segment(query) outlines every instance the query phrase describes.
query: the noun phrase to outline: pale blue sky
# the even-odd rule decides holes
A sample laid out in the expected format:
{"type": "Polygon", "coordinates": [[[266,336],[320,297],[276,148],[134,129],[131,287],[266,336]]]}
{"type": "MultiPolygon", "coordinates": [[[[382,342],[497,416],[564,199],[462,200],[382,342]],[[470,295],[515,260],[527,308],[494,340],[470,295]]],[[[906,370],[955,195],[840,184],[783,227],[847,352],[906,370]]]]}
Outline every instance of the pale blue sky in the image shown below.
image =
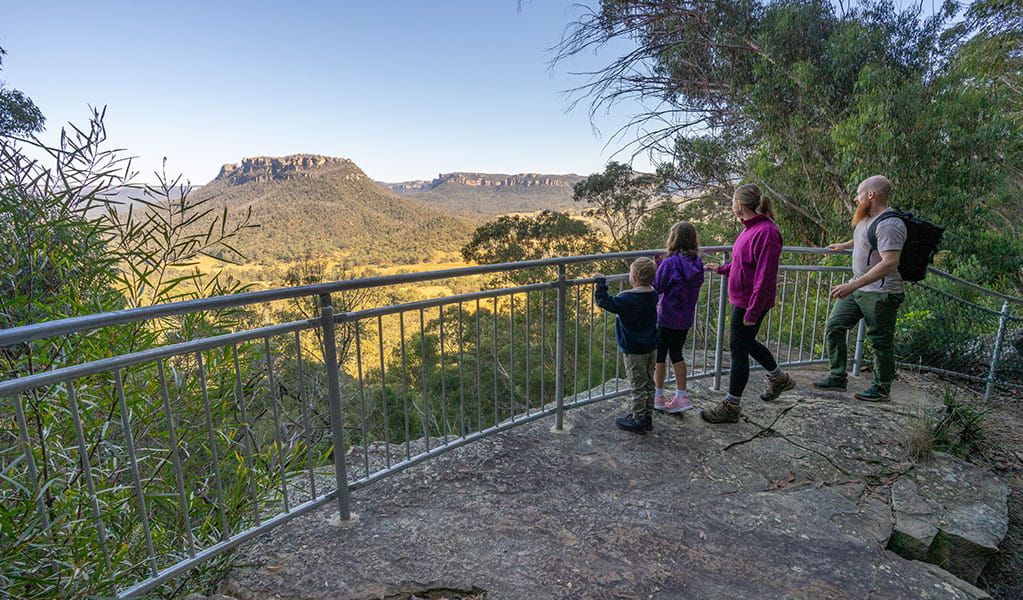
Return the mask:
{"type": "Polygon", "coordinates": [[[107,106],[108,147],[126,149],[147,182],[165,155],[171,173],[181,173],[198,185],[215,177],[221,165],[248,157],[311,153],[350,158],[374,179],[390,181],[431,178],[450,171],[576,173],[584,175],[600,171],[609,159],[629,160],[604,147],[608,137],[624,121],[626,112],[600,118],[601,137],[595,136],[585,106],[566,114],[567,102],[561,92],[585,80],[568,72],[595,66],[576,61],[550,72],[547,49],[559,42],[564,26],[577,15],[576,0],[535,0],[519,3],[514,0],[359,0],[274,2],[258,1],[52,1],[0,0],[0,46],[6,50],[0,80],[30,96],[48,118],[43,140],[52,141],[65,123],[85,124],[89,105],[107,106]]]}
{"type": "MultiPolygon", "coordinates": [[[[289,3],[260,0],[0,0],[0,46],[6,50],[0,80],[31,97],[47,117],[47,131],[40,137],[52,143],[65,123],[86,124],[89,105],[107,106],[108,148],[125,148],[146,182],[166,155],[170,174],[182,173],[197,185],[215,177],[221,165],[248,157],[309,153],[350,158],[375,180],[394,181],[431,178],[450,171],[575,173],[583,175],[601,171],[608,160],[629,161],[628,153],[615,154],[623,141],[607,141],[637,108],[625,104],[597,121],[601,136],[595,136],[585,104],[566,115],[568,101],[561,92],[586,80],[569,72],[591,70],[624,50],[620,45],[599,56],[586,55],[549,71],[549,48],[557,44],[566,25],[578,15],[577,2],[593,4],[595,0],[523,0],[483,0],[298,0],[289,3]]],[[[929,15],[939,0],[895,0],[899,7],[918,5],[929,15]]],[[[649,170],[649,161],[636,160],[636,169],[649,170]]]]}

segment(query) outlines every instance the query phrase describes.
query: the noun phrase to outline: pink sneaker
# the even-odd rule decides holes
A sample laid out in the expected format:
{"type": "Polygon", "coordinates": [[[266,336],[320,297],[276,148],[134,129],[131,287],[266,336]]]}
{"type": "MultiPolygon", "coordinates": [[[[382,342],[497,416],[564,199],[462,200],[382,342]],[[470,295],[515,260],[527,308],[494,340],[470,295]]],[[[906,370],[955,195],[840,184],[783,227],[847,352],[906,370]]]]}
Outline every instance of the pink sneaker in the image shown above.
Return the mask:
{"type": "Polygon", "coordinates": [[[654,405],[654,409],[662,411],[666,409],[667,405],[665,399],[665,395],[662,389],[655,392],[654,405]]]}
{"type": "Polygon", "coordinates": [[[689,410],[693,408],[693,406],[686,391],[676,391],[676,392],[672,400],[666,404],[665,409],[668,413],[677,413],[689,410]]]}

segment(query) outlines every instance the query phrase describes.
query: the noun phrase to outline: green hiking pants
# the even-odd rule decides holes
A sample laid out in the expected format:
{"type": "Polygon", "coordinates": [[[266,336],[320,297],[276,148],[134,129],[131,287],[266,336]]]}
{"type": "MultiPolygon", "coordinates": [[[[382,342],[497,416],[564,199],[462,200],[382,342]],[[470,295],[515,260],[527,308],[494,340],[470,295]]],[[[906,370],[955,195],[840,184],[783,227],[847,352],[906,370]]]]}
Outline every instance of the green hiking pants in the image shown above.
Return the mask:
{"type": "Polygon", "coordinates": [[[894,335],[897,311],[904,298],[902,293],[894,294],[878,292],[867,292],[855,291],[850,296],[838,300],[833,306],[827,322],[827,342],[831,376],[846,379],[847,353],[847,331],[857,325],[861,318],[865,321],[867,338],[871,341],[875,357],[873,373],[873,383],[890,390],[895,373],[894,335]]]}

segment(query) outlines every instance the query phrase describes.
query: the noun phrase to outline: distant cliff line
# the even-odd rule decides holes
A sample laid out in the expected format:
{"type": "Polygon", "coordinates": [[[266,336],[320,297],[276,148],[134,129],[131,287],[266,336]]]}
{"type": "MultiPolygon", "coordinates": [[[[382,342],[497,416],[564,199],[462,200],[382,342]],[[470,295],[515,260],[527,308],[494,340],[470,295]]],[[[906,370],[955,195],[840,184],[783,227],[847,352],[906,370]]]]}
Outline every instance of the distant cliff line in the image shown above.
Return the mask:
{"type": "MultiPolygon", "coordinates": [[[[239,163],[224,164],[215,179],[236,185],[252,181],[278,181],[307,176],[314,172],[342,170],[355,177],[365,177],[365,173],[352,161],[348,159],[309,154],[296,154],[282,157],[246,157],[239,163]]],[[[393,183],[377,182],[383,186],[398,193],[432,190],[444,184],[455,184],[468,187],[485,188],[537,187],[570,188],[586,178],[574,174],[560,175],[533,173],[523,173],[511,175],[470,172],[440,173],[434,180],[418,180],[393,183]]]]}
{"type": "Polygon", "coordinates": [[[314,171],[331,171],[342,170],[352,177],[365,177],[364,173],[355,163],[348,159],[308,154],[298,154],[281,157],[261,157],[243,158],[241,163],[224,164],[214,181],[224,181],[236,185],[252,181],[279,181],[306,176],[314,171]]]}
{"type": "Polygon", "coordinates": [[[554,175],[534,173],[524,173],[512,175],[475,173],[471,172],[440,173],[437,178],[430,180],[421,180],[392,183],[380,183],[398,193],[433,189],[444,184],[457,184],[469,187],[499,188],[506,187],[537,187],[546,186],[560,188],[570,188],[576,183],[585,178],[574,174],[564,175],[554,175]]]}

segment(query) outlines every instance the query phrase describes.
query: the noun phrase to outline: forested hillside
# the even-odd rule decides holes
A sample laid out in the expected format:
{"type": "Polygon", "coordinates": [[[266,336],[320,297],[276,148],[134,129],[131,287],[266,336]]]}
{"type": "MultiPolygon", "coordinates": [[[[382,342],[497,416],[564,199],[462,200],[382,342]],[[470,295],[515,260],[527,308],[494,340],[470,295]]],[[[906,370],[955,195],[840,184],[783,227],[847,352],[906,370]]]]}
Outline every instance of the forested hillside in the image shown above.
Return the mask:
{"type": "Polygon", "coordinates": [[[373,182],[350,160],[304,155],[280,158],[248,158],[238,165],[225,165],[216,179],[193,193],[199,198],[212,198],[210,205],[237,215],[252,207],[250,223],[256,225],[241,232],[232,244],[249,262],[273,262],[294,260],[310,252],[323,255],[342,254],[358,264],[410,264],[454,254],[469,238],[471,227],[464,221],[421,201],[400,196],[373,182]]]}
{"type": "Polygon", "coordinates": [[[511,213],[528,213],[546,210],[565,212],[578,212],[579,206],[572,198],[574,185],[585,178],[577,175],[519,174],[515,175],[456,172],[439,175],[436,179],[429,181],[415,181],[382,184],[401,195],[424,201],[434,207],[447,211],[475,222],[481,222],[493,217],[511,213]]]}

